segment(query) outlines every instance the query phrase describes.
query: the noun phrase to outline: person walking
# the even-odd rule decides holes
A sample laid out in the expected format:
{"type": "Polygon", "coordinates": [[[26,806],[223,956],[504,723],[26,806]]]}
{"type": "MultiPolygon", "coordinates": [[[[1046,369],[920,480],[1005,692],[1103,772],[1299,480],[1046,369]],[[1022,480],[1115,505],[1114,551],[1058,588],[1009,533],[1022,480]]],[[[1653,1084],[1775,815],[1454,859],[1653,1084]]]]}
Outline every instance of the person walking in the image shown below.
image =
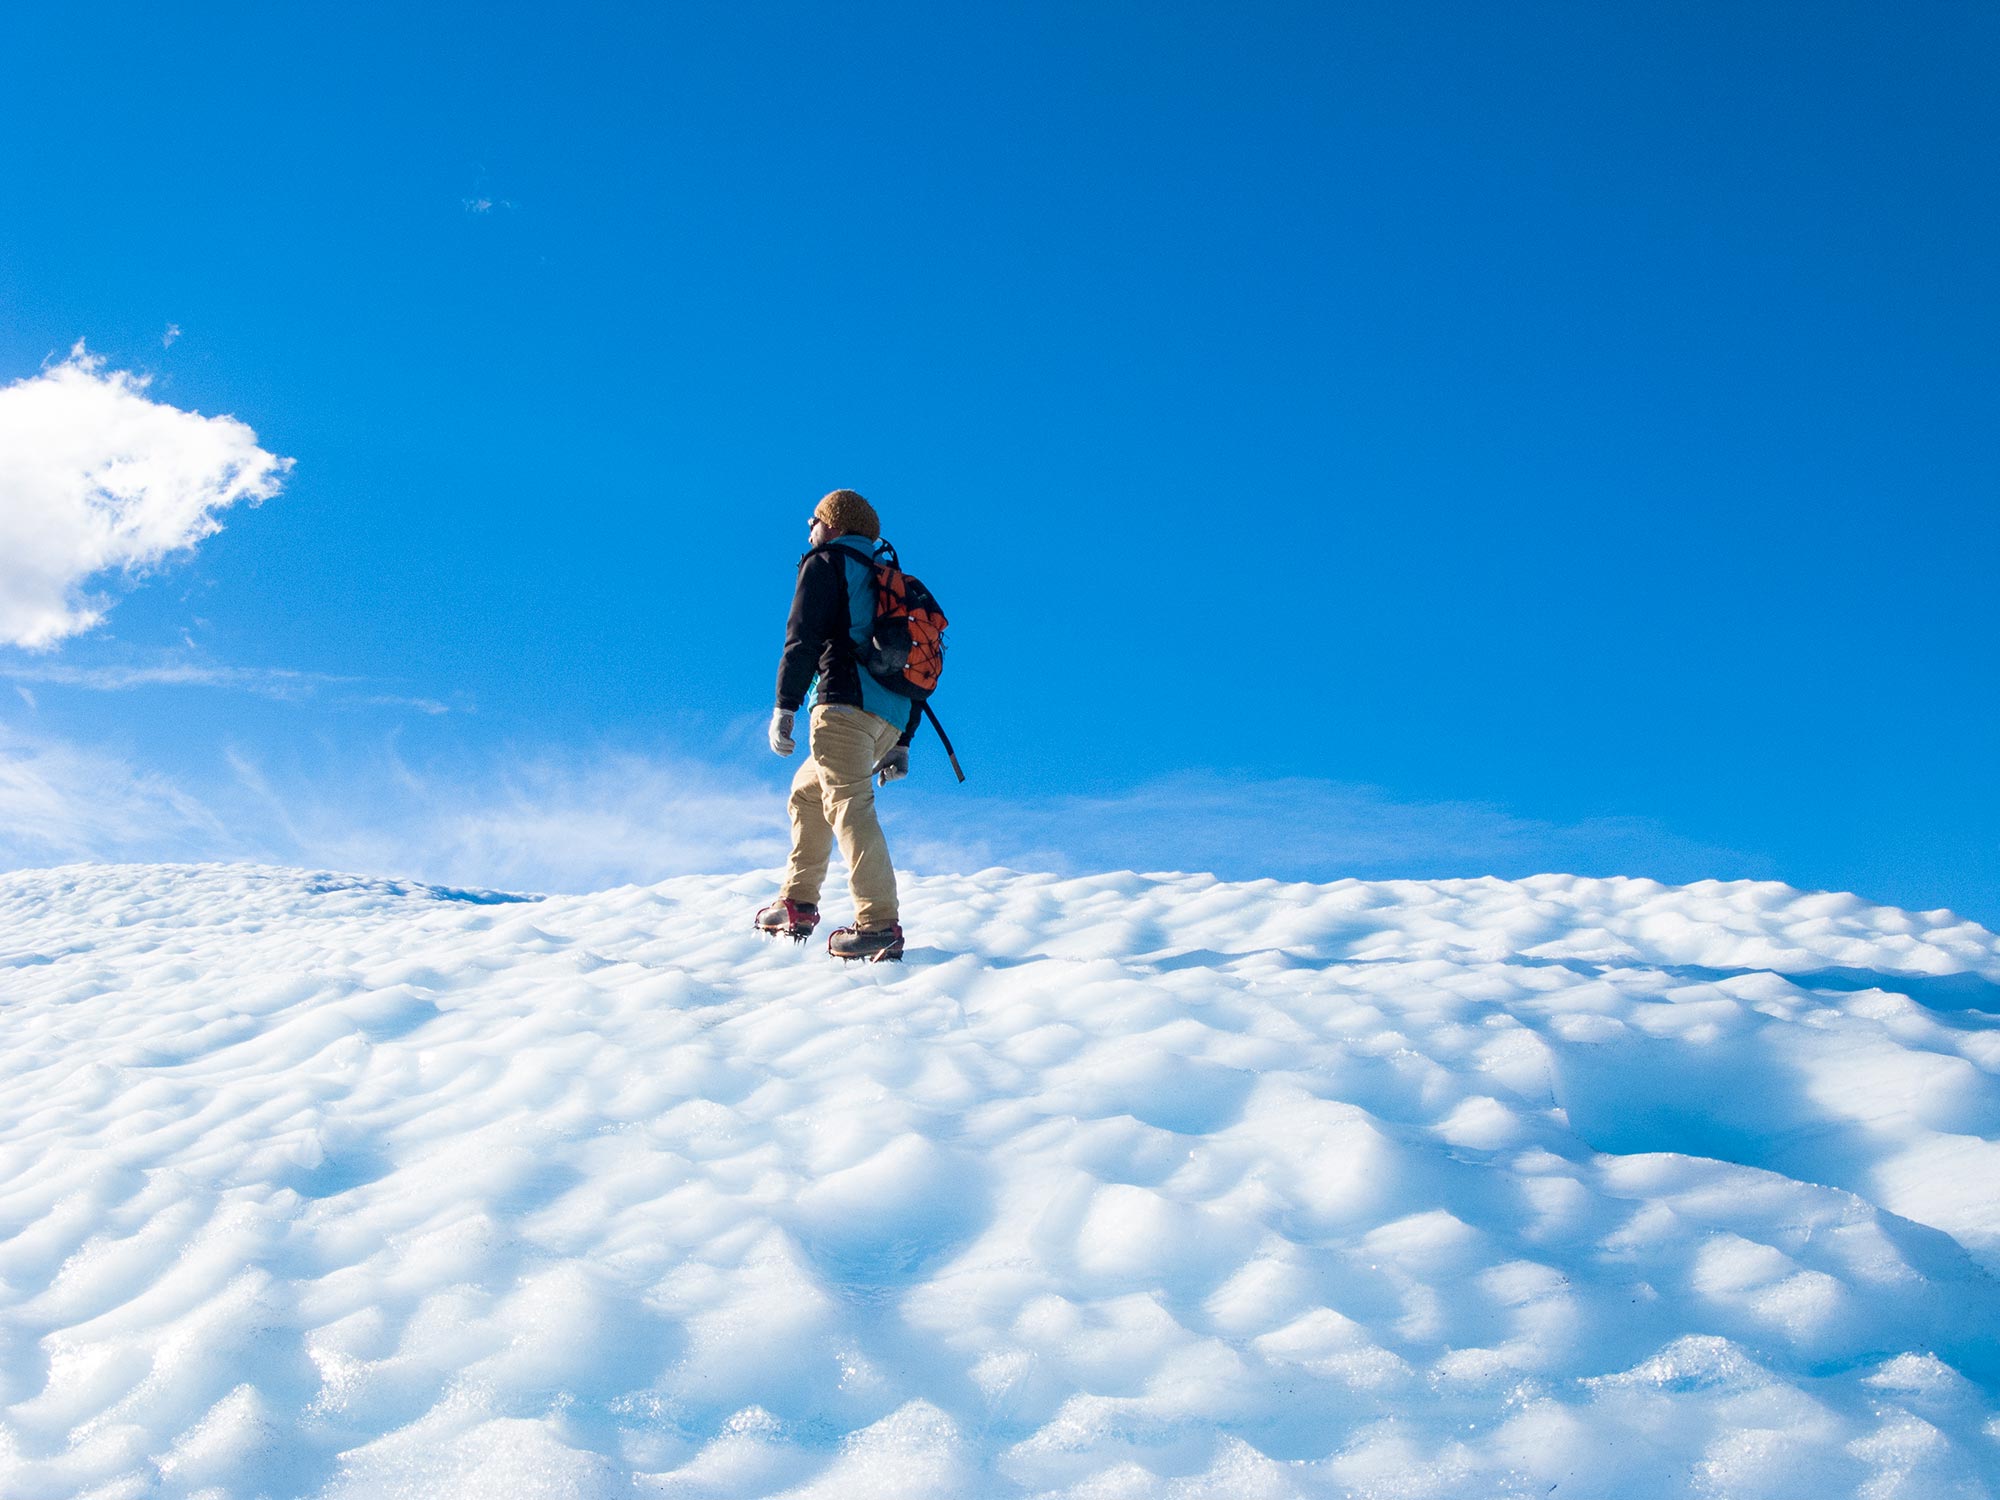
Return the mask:
{"type": "Polygon", "coordinates": [[[848,867],[856,911],[855,924],[832,932],[827,951],[842,959],[901,960],[904,950],[895,872],[875,808],[874,789],[907,775],[909,746],[921,715],[921,704],[887,688],[860,665],[874,623],[875,561],[881,534],[879,518],[867,499],[850,489],[827,493],[811,514],[808,550],[801,561],[777,678],[777,699],[769,729],[770,748],[782,758],[795,753],[794,720],[811,692],[809,752],[792,782],[789,803],[791,851],[779,899],[756,914],[755,925],[762,933],[804,941],[818,924],[820,892],[836,838],[848,867]]]}

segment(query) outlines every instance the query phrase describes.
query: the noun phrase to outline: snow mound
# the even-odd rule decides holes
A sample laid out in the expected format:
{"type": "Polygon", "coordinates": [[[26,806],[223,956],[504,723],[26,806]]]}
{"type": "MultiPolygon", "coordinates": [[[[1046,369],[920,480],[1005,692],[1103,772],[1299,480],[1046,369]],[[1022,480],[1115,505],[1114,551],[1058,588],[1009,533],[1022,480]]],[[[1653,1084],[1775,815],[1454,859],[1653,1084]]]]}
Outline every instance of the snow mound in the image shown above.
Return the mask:
{"type": "Polygon", "coordinates": [[[584,897],[526,898],[254,867],[83,867],[0,876],[0,1493],[10,1498],[167,1496],[1122,1497],[1990,1495],[2000,1470],[2000,940],[1966,921],[1770,885],[1571,879],[1301,884],[1122,874],[1071,880],[1000,872],[907,881],[908,964],[846,967],[747,930],[768,878],[682,879],[584,897]]]}

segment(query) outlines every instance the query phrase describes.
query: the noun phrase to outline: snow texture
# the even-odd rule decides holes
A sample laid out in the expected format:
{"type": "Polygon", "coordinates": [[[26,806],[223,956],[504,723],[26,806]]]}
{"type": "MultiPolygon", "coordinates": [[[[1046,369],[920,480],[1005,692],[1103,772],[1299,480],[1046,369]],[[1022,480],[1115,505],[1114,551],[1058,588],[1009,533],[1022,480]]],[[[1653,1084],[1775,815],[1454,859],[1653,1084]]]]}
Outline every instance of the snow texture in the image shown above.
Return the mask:
{"type": "Polygon", "coordinates": [[[583,897],[532,899],[254,867],[84,867],[0,875],[0,1493],[12,1500],[130,1497],[1123,1497],[1985,1496],[2000,1480],[2000,941],[1971,923],[1778,886],[1563,878],[1309,885],[1124,874],[1072,879],[1004,873],[907,881],[908,964],[846,967],[747,930],[769,877],[688,878],[583,897]]]}

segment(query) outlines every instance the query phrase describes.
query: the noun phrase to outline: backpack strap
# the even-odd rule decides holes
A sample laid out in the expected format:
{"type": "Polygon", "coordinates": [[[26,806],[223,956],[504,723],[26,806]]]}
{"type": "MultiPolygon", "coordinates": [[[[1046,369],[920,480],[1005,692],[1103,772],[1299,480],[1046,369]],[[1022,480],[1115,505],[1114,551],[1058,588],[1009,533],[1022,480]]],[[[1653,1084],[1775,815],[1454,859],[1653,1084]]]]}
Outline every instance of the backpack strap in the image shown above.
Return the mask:
{"type": "Polygon", "coordinates": [[[959,783],[963,783],[967,779],[957,760],[950,741],[937,717],[927,701],[922,704],[922,712],[929,720],[942,743],[959,783]]]}
{"type": "Polygon", "coordinates": [[[877,541],[875,553],[865,555],[851,547],[841,545],[838,538],[808,550],[800,559],[801,566],[813,556],[821,553],[834,554],[859,560],[872,570],[885,566],[901,571],[900,560],[893,545],[885,541],[877,541]]]}
{"type": "MultiPolygon", "coordinates": [[[[875,555],[864,555],[853,548],[840,545],[838,541],[829,541],[809,550],[801,557],[801,565],[815,555],[828,554],[859,560],[872,569],[881,564],[875,555]]],[[[899,566],[895,557],[894,549],[883,544],[889,555],[888,560],[890,564],[899,566]]]]}

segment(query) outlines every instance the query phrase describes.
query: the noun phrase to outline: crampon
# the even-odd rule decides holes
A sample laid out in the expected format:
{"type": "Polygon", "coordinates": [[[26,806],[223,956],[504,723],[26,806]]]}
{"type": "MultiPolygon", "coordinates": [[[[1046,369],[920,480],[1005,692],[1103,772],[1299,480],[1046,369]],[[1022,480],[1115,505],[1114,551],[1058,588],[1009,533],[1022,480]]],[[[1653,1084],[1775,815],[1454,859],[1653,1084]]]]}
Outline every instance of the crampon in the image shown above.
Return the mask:
{"type": "Polygon", "coordinates": [[[884,928],[862,929],[855,927],[840,927],[829,936],[828,953],[843,960],[900,961],[904,958],[904,935],[899,923],[884,928]]]}
{"type": "Polygon", "coordinates": [[[816,905],[795,902],[782,898],[757,912],[752,925],[760,932],[769,937],[788,937],[802,944],[811,934],[819,922],[819,913],[816,905]]]}

